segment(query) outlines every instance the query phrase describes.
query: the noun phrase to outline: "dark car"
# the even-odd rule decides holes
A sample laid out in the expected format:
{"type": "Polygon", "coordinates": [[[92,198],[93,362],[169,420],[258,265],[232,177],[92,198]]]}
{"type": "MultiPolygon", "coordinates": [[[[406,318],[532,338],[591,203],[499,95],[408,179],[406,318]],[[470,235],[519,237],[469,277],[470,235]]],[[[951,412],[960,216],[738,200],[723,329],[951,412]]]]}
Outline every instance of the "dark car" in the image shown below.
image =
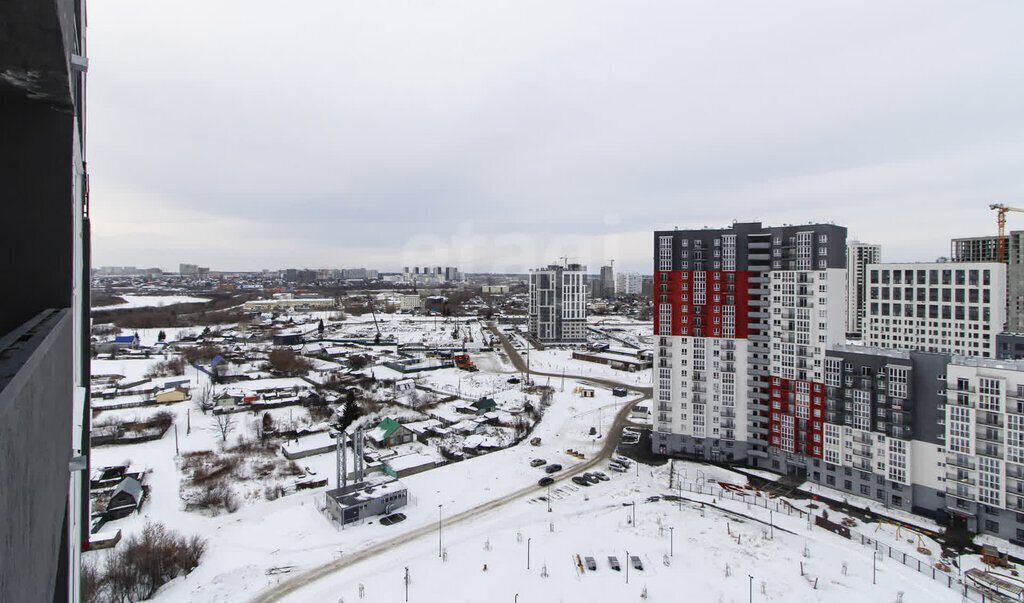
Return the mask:
{"type": "Polygon", "coordinates": [[[538,458],[531,460],[530,464],[532,468],[533,467],[538,467],[546,464],[546,460],[538,458]]]}
{"type": "Polygon", "coordinates": [[[578,485],[585,486],[589,487],[591,485],[589,481],[582,476],[578,475],[572,477],[572,481],[578,485]]]}
{"type": "Polygon", "coordinates": [[[513,384],[518,384],[522,381],[518,378],[516,377],[512,377],[507,380],[508,383],[513,384]]]}
{"type": "Polygon", "coordinates": [[[582,477],[592,484],[596,484],[600,482],[600,480],[597,476],[592,473],[583,473],[582,477]]]}
{"type": "Polygon", "coordinates": [[[593,472],[593,475],[599,479],[601,481],[608,481],[610,480],[609,476],[608,476],[602,472],[593,472]]]}
{"type": "Polygon", "coordinates": [[[624,388],[615,388],[612,390],[612,394],[617,397],[624,397],[627,395],[628,391],[624,388]]]}
{"type": "Polygon", "coordinates": [[[545,472],[549,473],[554,473],[562,470],[562,466],[559,464],[551,464],[544,468],[545,472]]]}
{"type": "Polygon", "coordinates": [[[554,483],[554,479],[552,477],[546,476],[545,476],[538,481],[538,485],[542,487],[545,487],[554,483]]]}

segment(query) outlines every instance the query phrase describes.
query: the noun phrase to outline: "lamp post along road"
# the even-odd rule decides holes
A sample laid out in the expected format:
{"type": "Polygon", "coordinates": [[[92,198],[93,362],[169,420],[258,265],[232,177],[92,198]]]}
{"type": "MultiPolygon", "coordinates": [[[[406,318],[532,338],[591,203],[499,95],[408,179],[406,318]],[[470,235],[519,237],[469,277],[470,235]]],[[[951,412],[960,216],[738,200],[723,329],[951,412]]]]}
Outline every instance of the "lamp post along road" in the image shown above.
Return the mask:
{"type": "Polygon", "coordinates": [[[674,527],[670,527],[670,556],[674,556],[674,527]]]}
{"type": "Polygon", "coordinates": [[[526,567],[528,571],[530,568],[530,549],[531,545],[532,537],[527,539],[527,562],[526,567]]]}
{"type": "Polygon", "coordinates": [[[440,503],[438,506],[439,513],[438,528],[438,538],[439,546],[438,553],[439,559],[442,555],[442,548],[441,531],[442,521],[441,516],[442,510],[442,506],[440,503]]]}

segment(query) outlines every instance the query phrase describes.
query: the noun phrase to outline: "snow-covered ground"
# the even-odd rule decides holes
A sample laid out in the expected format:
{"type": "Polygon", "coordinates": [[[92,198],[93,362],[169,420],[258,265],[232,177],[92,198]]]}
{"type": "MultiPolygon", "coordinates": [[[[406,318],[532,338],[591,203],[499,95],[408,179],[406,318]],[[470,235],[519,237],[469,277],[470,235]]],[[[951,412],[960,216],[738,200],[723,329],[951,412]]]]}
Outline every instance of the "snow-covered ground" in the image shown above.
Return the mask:
{"type": "Polygon", "coordinates": [[[101,309],[126,309],[148,307],[155,307],[164,306],[181,303],[204,303],[210,300],[205,298],[180,295],[162,296],[120,295],[127,303],[106,306],[101,309]]]}
{"type": "Polygon", "coordinates": [[[710,507],[712,496],[693,496],[709,505],[702,509],[700,502],[647,501],[667,491],[667,469],[642,467],[640,473],[610,474],[612,479],[587,488],[561,486],[553,492],[551,510],[539,496],[526,496],[480,518],[445,528],[442,508],[440,543],[436,532],[393,548],[384,554],[345,568],[287,597],[286,601],[334,600],[347,601],[368,600],[401,601],[405,593],[405,567],[410,571],[409,601],[475,602],[485,600],[560,601],[746,601],[752,588],[756,600],[785,601],[893,601],[903,592],[903,601],[960,600],[957,592],[895,562],[886,559],[877,564],[877,584],[873,584],[872,550],[815,527],[809,530],[804,517],[776,513],[772,518],[775,528],[769,528],[766,510],[741,504],[730,505],[750,519],[710,507]],[[580,569],[576,556],[595,558],[596,571],[580,569]],[[643,570],[627,569],[627,555],[639,557],[643,570]],[[617,558],[621,571],[610,568],[609,555],[617,558]]]}
{"type": "MultiPolygon", "coordinates": [[[[105,532],[137,533],[147,521],[159,521],[186,535],[199,534],[209,539],[209,549],[197,570],[164,586],[157,600],[222,601],[248,600],[283,581],[395,537],[399,538],[387,553],[341,568],[292,595],[287,600],[359,601],[361,584],[365,601],[399,601],[405,595],[404,568],[410,568],[409,601],[559,601],[639,601],[646,588],[647,600],[746,601],[751,587],[757,600],[790,601],[896,600],[901,591],[904,601],[961,600],[956,591],[888,559],[878,562],[877,584],[872,583],[872,548],[807,525],[806,514],[768,510],[753,492],[737,501],[722,497],[717,482],[746,485],[745,477],[725,469],[681,462],[655,467],[637,465],[620,474],[599,466],[611,479],[586,488],[564,479],[551,488],[552,512],[537,481],[545,472],[529,465],[534,457],[561,464],[567,470],[585,461],[565,453],[570,448],[592,458],[601,448],[615,413],[638,397],[615,398],[608,387],[593,386],[586,379],[601,378],[648,386],[651,371],[630,374],[600,365],[571,360],[568,350],[531,351],[532,370],[582,377],[534,377],[537,383],[554,388],[553,402],[530,435],[541,438],[541,446],[520,445],[402,478],[410,493],[405,522],[383,527],[374,519],[341,528],[322,513],[324,487],[267,500],[264,481],[236,483],[241,503],[238,512],[213,516],[186,510],[179,495],[181,455],[192,451],[219,450],[224,444],[213,420],[188,402],[144,410],[105,411],[99,418],[143,418],[163,409],[175,414],[174,426],[159,440],[126,446],[103,446],[93,449],[93,467],[127,462],[149,468],[150,496],[140,513],[106,524],[105,532]],[[462,512],[508,497],[504,504],[467,520],[445,523],[462,512]],[[669,487],[670,473],[692,489],[699,483],[713,489],[707,495],[669,487]],[[644,569],[626,574],[626,551],[641,558],[644,569]],[[648,501],[649,497],[678,492],[693,502],[648,501]],[[574,556],[594,556],[598,570],[579,570],[574,556]],[[595,390],[594,398],[583,398],[576,390],[582,385],[595,390]],[[442,558],[438,558],[437,523],[440,512],[442,558]],[[610,570],[608,555],[616,556],[623,570],[610,570]]],[[[514,369],[501,351],[472,355],[480,373],[446,369],[419,374],[418,383],[470,399],[492,395],[501,405],[528,395],[507,381],[514,369]]],[[[891,525],[868,524],[854,528],[893,549],[932,563],[938,560],[939,544],[891,525]]],[[[95,360],[92,372],[139,378],[162,356],[144,360],[95,360]]],[[[334,480],[334,454],[324,453],[296,461],[306,475],[334,480]]],[[[307,409],[292,407],[272,410],[273,423],[297,427],[312,422],[307,409]]],[[[227,444],[255,431],[256,414],[240,413],[227,444]]],[[[416,340],[415,330],[434,332],[429,320],[406,322],[395,320],[404,339],[416,340]]],[[[436,459],[432,444],[406,444],[407,454],[436,459]]],[[[187,368],[194,392],[206,385],[205,376],[187,368]]],[[[374,366],[377,378],[401,378],[401,373],[374,366]]],[[[157,329],[140,331],[144,344],[155,340],[157,329]]],[[[85,561],[99,563],[105,552],[89,552],[85,561]]],[[[790,504],[806,513],[809,501],[792,500],[790,504]]],[[[964,566],[977,566],[977,557],[970,557],[964,566]]]]}

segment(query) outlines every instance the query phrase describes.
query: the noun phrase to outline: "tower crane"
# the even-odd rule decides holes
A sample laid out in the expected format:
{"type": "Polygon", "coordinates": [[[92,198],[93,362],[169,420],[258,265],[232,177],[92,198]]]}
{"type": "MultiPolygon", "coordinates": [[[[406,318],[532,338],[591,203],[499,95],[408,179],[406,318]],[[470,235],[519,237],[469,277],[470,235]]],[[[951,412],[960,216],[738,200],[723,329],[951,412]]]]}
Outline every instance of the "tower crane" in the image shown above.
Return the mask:
{"type": "Polygon", "coordinates": [[[998,233],[997,246],[998,252],[998,261],[1005,264],[1007,260],[1006,253],[1006,238],[1005,233],[1006,213],[1011,211],[1018,212],[1024,212],[1022,208],[1013,207],[1002,204],[990,204],[990,209],[997,211],[998,233]]]}

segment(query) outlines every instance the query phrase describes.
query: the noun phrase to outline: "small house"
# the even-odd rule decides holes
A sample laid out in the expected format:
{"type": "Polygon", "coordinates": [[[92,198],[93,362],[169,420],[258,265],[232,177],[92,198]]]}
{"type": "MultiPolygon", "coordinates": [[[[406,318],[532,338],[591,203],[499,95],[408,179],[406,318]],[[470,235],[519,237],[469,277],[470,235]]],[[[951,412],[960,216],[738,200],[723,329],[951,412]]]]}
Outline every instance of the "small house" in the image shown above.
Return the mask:
{"type": "Polygon", "coordinates": [[[136,479],[132,477],[125,477],[115,488],[107,504],[106,515],[108,520],[117,519],[127,516],[138,509],[142,502],[144,493],[141,483],[136,479]]]}
{"type": "Polygon", "coordinates": [[[475,410],[478,415],[482,415],[495,409],[497,405],[494,399],[485,397],[471,404],[471,405],[475,410]]]}
{"type": "Polygon", "coordinates": [[[189,399],[188,390],[182,387],[174,387],[157,392],[155,396],[155,402],[162,404],[180,402],[189,399]]]}
{"type": "Polygon", "coordinates": [[[414,438],[414,433],[393,419],[389,418],[385,418],[373,429],[367,432],[366,437],[372,441],[378,447],[389,447],[400,444],[412,442],[414,438]]]}

